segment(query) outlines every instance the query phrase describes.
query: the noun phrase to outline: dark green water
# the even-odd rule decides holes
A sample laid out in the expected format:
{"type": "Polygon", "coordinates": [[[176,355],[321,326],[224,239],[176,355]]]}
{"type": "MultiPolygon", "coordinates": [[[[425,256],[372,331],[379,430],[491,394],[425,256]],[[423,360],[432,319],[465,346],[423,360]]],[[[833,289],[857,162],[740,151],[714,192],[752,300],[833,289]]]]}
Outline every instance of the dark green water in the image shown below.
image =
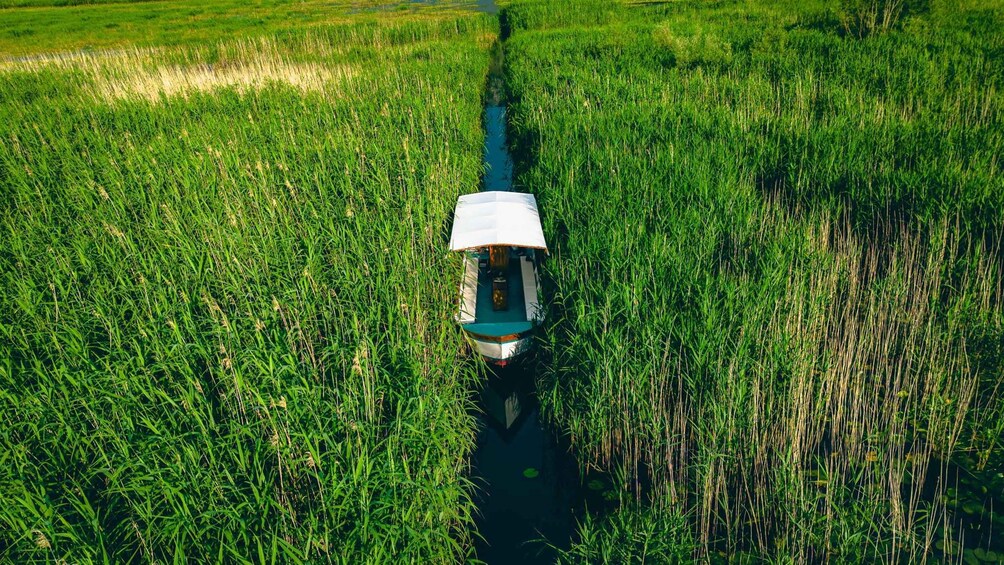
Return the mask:
{"type": "Polygon", "coordinates": [[[491,371],[481,392],[478,443],[473,459],[473,477],[478,489],[476,499],[479,511],[478,532],[483,537],[476,546],[477,558],[491,564],[517,563],[522,564],[553,563],[555,556],[545,539],[551,544],[567,548],[573,531],[582,495],[576,464],[567,450],[540,420],[535,395],[532,367],[518,365],[491,371]]]}

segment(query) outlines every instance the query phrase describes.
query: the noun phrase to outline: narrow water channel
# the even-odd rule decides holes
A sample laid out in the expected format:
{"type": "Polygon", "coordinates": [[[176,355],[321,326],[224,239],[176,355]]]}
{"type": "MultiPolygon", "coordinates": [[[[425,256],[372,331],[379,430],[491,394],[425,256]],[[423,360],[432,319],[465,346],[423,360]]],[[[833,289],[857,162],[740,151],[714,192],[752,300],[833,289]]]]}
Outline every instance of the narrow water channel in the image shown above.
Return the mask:
{"type": "Polygon", "coordinates": [[[580,490],[575,462],[539,418],[534,387],[535,376],[529,364],[490,371],[481,393],[481,406],[483,413],[479,415],[478,445],[473,458],[473,477],[478,488],[476,499],[479,515],[477,527],[480,536],[476,548],[477,558],[489,564],[519,564],[554,563],[555,557],[551,544],[566,549],[573,533],[580,490]]]}
{"type": "MultiPolygon", "coordinates": [[[[555,555],[552,546],[567,547],[574,529],[574,516],[580,489],[577,468],[567,449],[560,446],[556,435],[541,422],[536,399],[536,362],[532,354],[505,368],[490,368],[480,392],[477,447],[472,459],[472,475],[477,489],[475,500],[478,508],[476,557],[489,564],[515,564],[554,563],[555,555]]],[[[485,130],[484,158],[485,168],[482,184],[483,191],[513,191],[513,163],[507,146],[502,44],[498,43],[493,49],[486,86],[483,122],[485,130]]],[[[479,7],[490,13],[498,12],[493,1],[479,2],[479,7]]]]}

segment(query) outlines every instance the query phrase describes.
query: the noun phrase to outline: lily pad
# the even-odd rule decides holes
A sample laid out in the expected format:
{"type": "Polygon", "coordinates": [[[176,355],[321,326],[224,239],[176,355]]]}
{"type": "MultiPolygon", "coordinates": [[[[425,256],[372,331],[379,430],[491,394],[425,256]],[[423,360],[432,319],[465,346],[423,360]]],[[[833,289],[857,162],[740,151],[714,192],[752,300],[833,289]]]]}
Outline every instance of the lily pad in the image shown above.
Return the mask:
{"type": "Polygon", "coordinates": [[[960,545],[952,540],[944,539],[936,541],[935,546],[938,550],[943,551],[947,555],[954,555],[958,553],[961,548],[960,545]]]}
{"type": "Polygon", "coordinates": [[[535,478],[539,476],[539,471],[535,468],[529,467],[523,470],[523,476],[526,478],[531,479],[535,478]]]}
{"type": "Polygon", "coordinates": [[[963,511],[967,514],[972,515],[980,512],[984,509],[983,504],[975,500],[967,500],[963,506],[963,511]]]}

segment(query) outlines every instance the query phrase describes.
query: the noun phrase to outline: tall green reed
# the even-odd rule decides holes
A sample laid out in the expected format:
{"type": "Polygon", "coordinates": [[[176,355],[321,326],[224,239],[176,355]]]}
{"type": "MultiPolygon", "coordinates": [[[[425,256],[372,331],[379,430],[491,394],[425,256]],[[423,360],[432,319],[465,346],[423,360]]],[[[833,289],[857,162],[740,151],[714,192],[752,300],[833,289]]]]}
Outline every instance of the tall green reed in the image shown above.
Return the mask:
{"type": "MultiPolygon", "coordinates": [[[[544,2],[516,2],[505,13],[514,30],[506,48],[518,182],[538,196],[556,252],[544,270],[555,295],[547,347],[552,359],[541,394],[546,413],[569,434],[589,465],[620,469],[628,478],[627,491],[659,516],[688,516],[693,536],[678,537],[698,553],[750,551],[774,559],[916,559],[931,555],[936,538],[955,535],[943,500],[946,462],[963,449],[1000,448],[986,433],[1000,417],[996,380],[1002,359],[973,350],[1002,335],[1001,210],[999,75],[989,61],[1001,38],[962,18],[914,21],[908,30],[862,41],[841,37],[838,24],[814,5],[785,11],[763,3],[580,4],[566,11],[544,2]]],[[[612,519],[613,540],[640,522],[612,519]]],[[[1000,12],[972,12],[972,17],[1001,21],[1000,12]]]]}
{"type": "Polygon", "coordinates": [[[475,438],[467,397],[473,371],[451,317],[457,264],[443,254],[443,230],[458,194],[478,185],[481,166],[480,100],[489,43],[497,31],[492,19],[472,15],[439,21],[288,34],[274,41],[244,41],[95,60],[25,63],[0,75],[1,200],[0,225],[0,458],[0,555],[10,560],[298,562],[450,562],[469,554],[473,510],[465,466],[475,438]],[[236,70],[249,75],[247,86],[222,83],[151,97],[136,91],[108,99],[102,87],[138,75],[204,73],[203,52],[212,64],[211,78],[236,70]],[[307,88],[291,86],[269,70],[294,60],[348,72],[307,88]]]}

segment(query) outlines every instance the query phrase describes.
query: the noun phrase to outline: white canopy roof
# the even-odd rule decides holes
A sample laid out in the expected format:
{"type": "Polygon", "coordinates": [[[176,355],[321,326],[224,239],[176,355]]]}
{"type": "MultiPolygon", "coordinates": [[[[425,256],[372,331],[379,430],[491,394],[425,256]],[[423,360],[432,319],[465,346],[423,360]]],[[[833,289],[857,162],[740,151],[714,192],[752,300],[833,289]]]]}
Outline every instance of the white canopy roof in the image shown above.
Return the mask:
{"type": "Polygon", "coordinates": [[[494,245],[504,245],[547,250],[535,198],[532,194],[497,191],[485,191],[461,196],[457,203],[450,244],[450,251],[457,251],[494,245]]]}

